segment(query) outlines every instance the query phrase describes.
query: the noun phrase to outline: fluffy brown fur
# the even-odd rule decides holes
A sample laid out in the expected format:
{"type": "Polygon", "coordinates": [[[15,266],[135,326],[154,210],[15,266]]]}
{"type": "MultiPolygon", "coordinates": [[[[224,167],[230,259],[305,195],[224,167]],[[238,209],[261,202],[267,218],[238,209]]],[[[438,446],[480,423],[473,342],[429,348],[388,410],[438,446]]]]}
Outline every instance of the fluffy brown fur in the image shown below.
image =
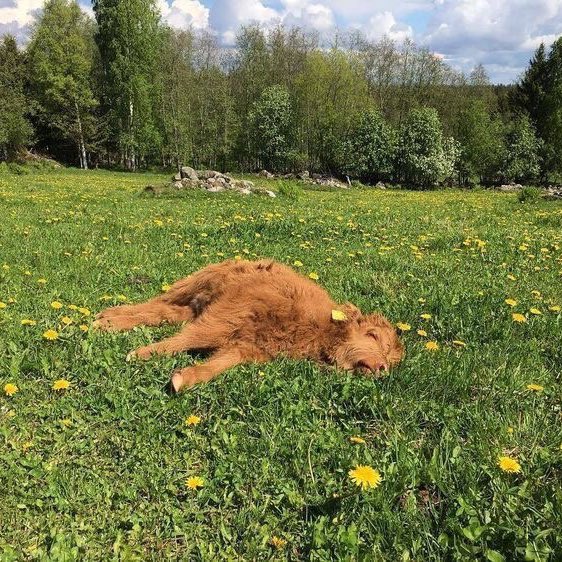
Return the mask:
{"type": "Polygon", "coordinates": [[[353,304],[337,305],[322,287],[288,267],[270,260],[255,261],[227,261],[209,266],[174,284],[168,292],[141,304],[109,308],[98,314],[95,327],[106,330],[128,330],[138,325],[155,325],[191,321],[175,336],[131,352],[127,358],[147,359],[153,354],[173,354],[190,350],[211,350],[212,354],[205,363],[176,371],[172,376],[171,385],[174,391],[210,380],[225,370],[245,362],[267,362],[280,355],[314,361],[365,374],[378,373],[399,362],[403,355],[403,348],[392,325],[380,314],[363,315],[353,304]],[[338,322],[332,318],[332,310],[342,310],[348,319],[338,322]]]}

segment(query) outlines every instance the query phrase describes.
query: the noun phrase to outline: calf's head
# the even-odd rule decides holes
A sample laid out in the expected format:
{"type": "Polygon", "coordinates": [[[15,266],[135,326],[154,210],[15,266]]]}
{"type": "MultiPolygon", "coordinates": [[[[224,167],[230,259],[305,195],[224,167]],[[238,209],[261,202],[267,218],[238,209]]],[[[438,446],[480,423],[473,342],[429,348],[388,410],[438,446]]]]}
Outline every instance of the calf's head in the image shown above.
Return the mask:
{"type": "Polygon", "coordinates": [[[339,368],[364,374],[378,374],[389,369],[401,361],[404,353],[404,349],[392,324],[383,316],[379,314],[374,314],[363,316],[357,308],[348,306],[346,310],[347,320],[336,348],[333,352],[334,361],[339,368]]]}

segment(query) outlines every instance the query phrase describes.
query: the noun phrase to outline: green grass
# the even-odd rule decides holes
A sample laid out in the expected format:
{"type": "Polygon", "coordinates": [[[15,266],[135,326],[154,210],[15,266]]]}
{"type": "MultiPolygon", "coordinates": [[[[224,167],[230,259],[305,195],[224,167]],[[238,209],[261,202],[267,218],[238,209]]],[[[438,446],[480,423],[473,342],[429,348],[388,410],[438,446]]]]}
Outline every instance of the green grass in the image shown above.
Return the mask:
{"type": "Polygon", "coordinates": [[[555,306],[562,306],[562,205],[553,201],[520,205],[515,195],[489,192],[303,191],[299,199],[175,192],[154,199],[140,194],[142,187],[162,177],[69,170],[20,176],[0,174],[0,300],[8,306],[0,310],[0,392],[7,382],[19,386],[17,394],[0,396],[0,559],[5,560],[391,560],[555,560],[562,553],[562,317],[555,306]],[[271,257],[291,265],[296,259],[341,301],[350,300],[366,311],[381,310],[394,322],[408,323],[405,362],[382,381],[350,376],[307,363],[281,360],[266,365],[241,367],[175,398],[163,391],[172,369],[199,359],[187,355],[128,364],[125,353],[175,330],[171,327],[114,334],[81,331],[97,311],[116,302],[145,300],[173,281],[212,262],[234,257],[271,257]],[[357,464],[373,465],[384,476],[380,487],[362,492],[351,483],[347,472],[357,464]],[[520,474],[502,473],[497,464],[503,454],[519,459],[520,474]],[[195,493],[184,485],[188,476],[202,476],[206,485],[195,493]],[[61,378],[71,381],[70,389],[55,392],[52,383],[61,378]],[[60,332],[58,341],[46,341],[41,335],[50,328],[60,332]],[[187,427],[184,420],[192,414],[202,417],[199,426],[187,427]],[[273,535],[288,541],[279,549],[270,545],[273,535]],[[525,314],[526,323],[513,322],[512,312],[525,314]],[[436,341],[440,349],[428,352],[425,342],[436,341]],[[350,436],[362,436],[366,444],[351,444],[350,436]],[[531,382],[545,387],[539,392],[526,389],[531,382]],[[89,317],[67,305],[89,308],[89,317]],[[36,320],[36,326],[21,326],[21,319],[36,320]],[[519,301],[513,309],[504,302],[508,297],[519,301]],[[65,305],[58,311],[50,306],[54,300],[65,305]],[[74,320],[69,327],[62,324],[63,315],[74,320]]]}

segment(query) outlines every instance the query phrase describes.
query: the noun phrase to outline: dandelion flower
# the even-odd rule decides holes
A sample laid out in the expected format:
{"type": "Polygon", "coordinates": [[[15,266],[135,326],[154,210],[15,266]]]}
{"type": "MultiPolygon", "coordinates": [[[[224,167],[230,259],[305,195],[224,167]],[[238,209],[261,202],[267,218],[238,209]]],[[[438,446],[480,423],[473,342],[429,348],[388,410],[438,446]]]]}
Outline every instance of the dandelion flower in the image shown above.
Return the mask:
{"type": "Polygon", "coordinates": [[[82,323],[79,327],[79,329],[83,332],[88,332],[89,329],[87,325],[83,324],[82,323]]]}
{"type": "Polygon", "coordinates": [[[536,315],[542,315],[542,313],[539,309],[535,308],[531,308],[530,311],[531,314],[536,315]]]}
{"type": "Polygon", "coordinates": [[[428,335],[426,331],[422,329],[418,329],[420,330],[417,330],[417,334],[422,337],[427,337],[427,335],[428,335]]]}
{"type": "Polygon", "coordinates": [[[299,260],[295,260],[293,264],[293,266],[298,267],[303,267],[304,264],[299,260]]]}
{"type": "Polygon", "coordinates": [[[280,550],[284,548],[286,546],[287,542],[286,540],[280,537],[276,536],[272,536],[270,540],[270,543],[275,549],[280,550]]]}
{"type": "Polygon", "coordinates": [[[50,307],[56,310],[57,310],[61,309],[63,306],[63,304],[58,301],[52,301],[50,307]]]}
{"type": "Polygon", "coordinates": [[[517,473],[521,472],[521,467],[517,459],[507,456],[503,456],[498,458],[498,465],[501,470],[508,473],[517,473]]]}
{"type": "Polygon", "coordinates": [[[19,389],[16,384],[8,383],[4,385],[4,391],[7,396],[11,396],[15,394],[19,389]]]}
{"type": "Polygon", "coordinates": [[[512,316],[513,321],[519,323],[526,323],[527,321],[526,317],[522,314],[518,313],[513,313],[512,316]]]}
{"type": "Polygon", "coordinates": [[[65,390],[69,388],[71,383],[68,380],[64,379],[57,379],[53,384],[52,389],[56,391],[65,390]]]}
{"type": "Polygon", "coordinates": [[[425,348],[429,351],[435,351],[439,349],[439,346],[437,342],[433,341],[430,341],[425,344],[425,348]]]}
{"type": "Polygon", "coordinates": [[[85,316],[89,316],[91,313],[91,311],[87,308],[83,307],[79,307],[78,310],[81,314],[85,316]]]}
{"type": "Polygon", "coordinates": [[[171,286],[170,284],[164,283],[161,287],[162,292],[168,292],[170,290],[171,286]]]}
{"type": "Polygon", "coordinates": [[[22,319],[21,321],[21,325],[24,326],[35,326],[37,322],[35,320],[29,319],[22,319]]]}
{"type": "Polygon", "coordinates": [[[73,323],[73,321],[70,317],[66,316],[64,316],[61,318],[61,322],[66,325],[69,325],[73,323]]]}
{"type": "Polygon", "coordinates": [[[5,309],[7,306],[7,304],[3,302],[0,301],[0,309],[5,309]]]}
{"type": "Polygon", "coordinates": [[[379,472],[370,466],[364,465],[358,465],[353,469],[349,470],[348,474],[351,480],[358,486],[365,490],[369,488],[375,488],[379,486],[382,480],[382,478],[379,472]]]}
{"type": "Polygon", "coordinates": [[[351,442],[355,444],[365,444],[366,442],[364,439],[358,436],[352,436],[349,438],[350,442],[351,442]]]}
{"type": "Polygon", "coordinates": [[[531,383],[533,384],[529,384],[526,386],[527,390],[531,391],[540,392],[544,390],[544,387],[538,384],[537,384],[531,383]]]}
{"type": "Polygon", "coordinates": [[[337,310],[332,310],[331,312],[331,316],[334,321],[343,321],[347,320],[347,316],[346,315],[343,311],[337,310]]]}
{"type": "Polygon", "coordinates": [[[561,311],[561,307],[557,305],[556,305],[549,307],[549,309],[552,312],[559,312],[561,311]]]}
{"type": "Polygon", "coordinates": [[[420,317],[425,320],[428,320],[432,318],[432,315],[427,313],[423,313],[425,314],[421,314],[420,317]]]}
{"type": "Polygon", "coordinates": [[[505,303],[509,306],[513,307],[517,305],[519,303],[514,299],[509,298],[505,300],[505,303]]]}
{"type": "Polygon", "coordinates": [[[317,280],[320,278],[316,272],[312,272],[310,273],[309,274],[309,278],[316,281],[317,280]]]}
{"type": "Polygon", "coordinates": [[[194,415],[190,415],[185,421],[185,425],[190,426],[194,426],[199,424],[201,420],[202,419],[198,416],[194,415]]]}
{"type": "Polygon", "coordinates": [[[52,341],[58,339],[58,333],[56,330],[50,329],[43,333],[43,338],[52,341]]]}
{"type": "Polygon", "coordinates": [[[396,324],[396,326],[399,330],[403,332],[410,331],[411,329],[411,325],[407,323],[404,323],[400,322],[396,324]]]}
{"type": "Polygon", "coordinates": [[[195,490],[204,486],[204,481],[201,477],[195,476],[191,477],[189,477],[186,481],[186,486],[190,489],[195,490]]]}

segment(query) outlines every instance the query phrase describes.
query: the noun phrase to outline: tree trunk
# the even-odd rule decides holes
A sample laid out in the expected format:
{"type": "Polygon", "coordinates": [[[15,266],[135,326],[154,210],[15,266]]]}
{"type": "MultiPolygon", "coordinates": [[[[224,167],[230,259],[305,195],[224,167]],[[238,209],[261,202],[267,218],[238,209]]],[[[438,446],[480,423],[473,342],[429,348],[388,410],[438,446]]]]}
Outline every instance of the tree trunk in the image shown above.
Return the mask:
{"type": "Polygon", "coordinates": [[[84,138],[82,125],[79,108],[77,103],[75,100],[75,105],[79,136],[78,143],[79,153],[80,165],[82,169],[88,169],[87,157],[84,138]]]}

